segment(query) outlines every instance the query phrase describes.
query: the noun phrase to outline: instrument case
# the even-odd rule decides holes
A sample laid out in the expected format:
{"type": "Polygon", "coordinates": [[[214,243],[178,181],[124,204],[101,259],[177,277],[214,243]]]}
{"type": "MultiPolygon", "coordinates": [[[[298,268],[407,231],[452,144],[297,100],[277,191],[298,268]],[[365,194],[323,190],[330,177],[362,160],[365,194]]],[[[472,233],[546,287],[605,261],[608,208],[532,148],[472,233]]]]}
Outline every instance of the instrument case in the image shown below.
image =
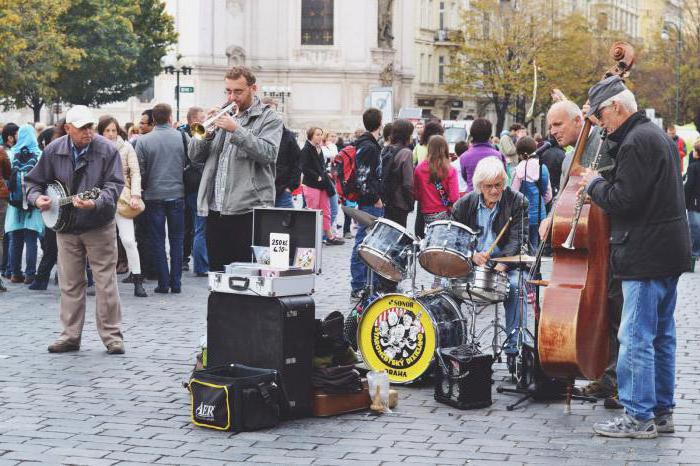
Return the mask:
{"type": "Polygon", "coordinates": [[[207,365],[212,366],[236,364],[273,369],[279,372],[288,404],[288,410],[283,405],[282,416],[286,418],[310,416],[312,412],[312,361],[314,350],[315,316],[315,305],[312,297],[304,295],[276,298],[226,293],[213,292],[209,294],[207,314],[207,365]]]}
{"type": "Polygon", "coordinates": [[[346,394],[327,394],[320,390],[314,390],[313,399],[313,415],[316,417],[325,417],[354,412],[369,409],[371,402],[367,381],[363,378],[363,390],[359,392],[346,394]]]}
{"type": "Polygon", "coordinates": [[[315,287],[315,275],[321,273],[322,257],[322,219],[320,210],[275,208],[255,208],[253,212],[253,246],[270,247],[270,233],[285,233],[290,235],[290,266],[293,265],[297,248],[314,248],[314,268],[307,273],[288,275],[283,272],[273,273],[274,268],[264,264],[251,264],[250,268],[260,270],[257,274],[253,271],[241,270],[241,264],[231,264],[227,269],[237,273],[217,272],[209,273],[209,290],[213,292],[250,295],[255,296],[276,297],[314,294],[315,287]]]}

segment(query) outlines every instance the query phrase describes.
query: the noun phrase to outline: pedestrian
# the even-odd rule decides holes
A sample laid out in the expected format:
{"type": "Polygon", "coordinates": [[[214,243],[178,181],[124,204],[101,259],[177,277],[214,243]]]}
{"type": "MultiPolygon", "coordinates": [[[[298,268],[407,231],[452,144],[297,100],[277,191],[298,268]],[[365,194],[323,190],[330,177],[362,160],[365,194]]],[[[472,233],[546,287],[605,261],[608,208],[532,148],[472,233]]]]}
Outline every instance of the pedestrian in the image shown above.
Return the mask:
{"type": "MultiPolygon", "coordinates": [[[[10,253],[11,245],[11,233],[4,232],[5,215],[6,209],[0,216],[0,227],[3,231],[3,240],[1,245],[2,249],[2,253],[0,256],[0,270],[2,277],[10,279],[12,268],[10,253]]],[[[13,123],[6,123],[2,129],[2,149],[5,150],[5,154],[16,143],[19,126],[13,123]]],[[[7,174],[6,180],[10,178],[10,174],[7,174]]],[[[7,156],[7,163],[9,163],[9,156],[7,156]]],[[[7,194],[9,198],[9,189],[7,194]]]]}
{"type": "Polygon", "coordinates": [[[679,156],[679,165],[682,173],[684,168],[684,162],[686,155],[687,150],[685,142],[679,135],[678,137],[676,126],[673,124],[669,124],[666,130],[666,134],[671,138],[678,150],[679,156]]]}
{"type": "MultiPolygon", "coordinates": [[[[545,142],[550,144],[550,147],[544,150],[539,157],[542,164],[547,167],[550,177],[550,183],[552,187],[552,193],[555,198],[559,191],[562,173],[562,166],[565,156],[565,152],[558,144],[555,138],[550,133],[547,137],[545,142]]],[[[547,203],[547,211],[548,213],[552,203],[547,203]]]]}
{"type": "Polygon", "coordinates": [[[467,192],[471,192],[473,188],[472,178],[478,162],[487,157],[492,156],[496,157],[503,161],[504,166],[507,170],[507,162],[505,156],[490,144],[490,139],[492,130],[492,126],[490,121],[484,118],[475,119],[470,128],[470,135],[472,139],[470,147],[460,158],[460,163],[461,175],[467,183],[467,192]]]}
{"type": "Polygon", "coordinates": [[[80,104],[69,109],[66,115],[66,127],[67,135],[57,139],[48,145],[36,166],[26,177],[29,203],[44,211],[51,206],[51,198],[44,194],[45,187],[56,180],[74,188],[74,192],[82,192],[96,187],[101,190],[98,198],[94,200],[73,199],[72,206],[64,206],[73,209],[73,219],[68,229],[56,234],[61,275],[60,319],[63,329],[58,339],[48,347],[49,353],[79,351],[85,315],[87,281],[85,273],[86,261],[90,262],[96,285],[96,324],[99,335],[109,354],[123,354],[125,351],[121,329],[121,306],[117,287],[116,264],[117,259],[115,218],[116,204],[124,183],[119,153],[109,140],[94,134],[93,126],[96,122],[90,110],[80,104]]]}
{"type": "Polygon", "coordinates": [[[146,205],[146,213],[149,226],[150,248],[153,252],[154,264],[158,279],[158,286],[154,289],[155,293],[181,293],[182,260],[184,231],[184,199],[185,193],[183,175],[187,156],[188,136],[172,128],[172,110],[169,104],[160,103],[153,107],[152,113],[155,126],[152,131],[139,139],[136,149],[143,187],[143,195],[146,205]],[[166,231],[166,222],[170,257],[169,268],[165,249],[166,231]]]}
{"type": "MultiPolygon", "coordinates": [[[[425,124],[420,136],[419,143],[413,148],[413,161],[416,166],[422,161],[427,158],[428,148],[428,142],[433,135],[444,135],[444,129],[439,120],[430,120],[425,124]]],[[[414,226],[414,232],[416,236],[422,238],[424,235],[425,224],[424,223],[424,216],[421,214],[422,210],[419,202],[417,208],[418,216],[417,214],[414,226]]]]}
{"type": "Polygon", "coordinates": [[[331,216],[329,199],[335,194],[335,189],[328,173],[325,168],[324,158],[321,148],[323,133],[322,129],[317,127],[310,127],[307,131],[307,140],[301,151],[302,185],[304,197],[308,208],[321,210],[323,215],[323,230],[326,237],[325,244],[330,246],[344,244],[344,239],[336,237],[331,220],[331,216]]]}
{"type": "Polygon", "coordinates": [[[444,137],[440,135],[434,135],[428,142],[428,157],[416,167],[414,174],[414,194],[421,208],[420,213],[424,220],[426,226],[435,221],[450,219],[452,206],[459,198],[459,190],[456,170],[451,165],[449,159],[449,147],[444,137]]]}
{"type": "MultiPolygon", "coordinates": [[[[381,188],[378,170],[379,170],[381,148],[378,142],[382,124],[382,114],[380,110],[375,108],[369,108],[363,112],[363,123],[365,130],[355,141],[356,157],[356,180],[359,187],[358,198],[358,209],[377,217],[384,217],[384,206],[380,196],[381,188]]],[[[367,234],[367,226],[358,225],[350,261],[351,277],[351,297],[355,299],[360,298],[363,289],[367,283],[367,267],[358,256],[358,248],[367,234]]],[[[376,286],[380,281],[376,276],[376,286]]]]}
{"type": "MultiPolygon", "coordinates": [[[[156,271],[153,252],[151,248],[151,241],[149,220],[148,213],[138,216],[134,219],[135,235],[137,242],[142,274],[146,279],[155,280],[159,279],[156,271]]],[[[138,124],[138,128],[134,127],[136,132],[133,139],[128,140],[136,150],[139,139],[153,130],[153,120],[152,109],[147,109],[142,112],[140,120],[138,124]]],[[[142,176],[142,191],[144,187],[144,180],[142,176]]]]}
{"type": "MultiPolygon", "coordinates": [[[[335,177],[332,169],[333,163],[339,151],[336,145],[337,138],[336,134],[332,132],[324,131],[321,148],[325,161],[325,169],[327,172],[333,186],[335,185],[335,177]]],[[[333,230],[333,234],[335,237],[339,225],[336,225],[336,221],[339,209],[339,197],[334,188],[333,190],[334,194],[330,195],[329,199],[331,220],[331,229],[333,230]]]]}
{"type": "Polygon", "coordinates": [[[224,114],[218,117],[203,140],[192,139],[189,151],[191,161],[205,163],[197,199],[198,214],[206,217],[206,238],[210,271],[224,271],[224,266],[232,262],[249,262],[251,258],[250,248],[252,241],[252,212],[255,207],[274,206],[275,196],[275,165],[283,128],[282,118],[268,105],[263,105],[256,95],[257,88],[255,75],[248,68],[236,66],[227,71],[224,81],[228,102],[236,105],[236,116],[224,114]]]}
{"type": "Polygon", "coordinates": [[[295,137],[294,133],[284,125],[276,163],[275,188],[276,195],[275,200],[275,207],[288,208],[294,208],[292,193],[300,186],[301,178],[301,151],[295,137]]]}
{"type": "Polygon", "coordinates": [[[661,129],[646,117],[644,110],[638,111],[635,97],[616,75],[594,85],[589,92],[590,112],[607,132],[609,142],[616,143],[607,149],[616,162],[614,169],[600,174],[589,169],[583,175],[579,185],[610,218],[611,267],[613,275],[622,280],[623,304],[621,327],[618,334],[620,343],[617,371],[619,400],[625,411],[622,416],[607,422],[594,424],[593,429],[597,434],[610,437],[655,438],[659,432],[673,432],[676,339],[674,315],[679,275],[690,269],[690,242],[677,148],[661,129]]]}
{"type": "Polygon", "coordinates": [[[407,228],[407,215],[414,209],[412,152],[409,147],[410,139],[414,129],[412,123],[405,119],[400,119],[393,122],[390,137],[391,143],[387,151],[383,153],[381,162],[382,166],[382,197],[384,201],[385,217],[407,228]]]}
{"type": "Polygon", "coordinates": [[[694,149],[690,154],[687,172],[687,180],[684,187],[686,204],[692,243],[691,256],[691,266],[694,272],[695,262],[700,256],[700,139],[694,144],[694,149]]]}
{"type": "Polygon", "coordinates": [[[455,143],[455,154],[454,158],[451,162],[452,167],[457,171],[458,177],[458,182],[459,188],[460,198],[468,192],[468,186],[466,181],[461,172],[461,156],[469,149],[469,145],[465,140],[460,140],[455,143]]]}
{"type": "MultiPolygon", "coordinates": [[[[0,145],[0,264],[4,264],[4,253],[3,249],[4,239],[4,226],[9,195],[9,191],[5,180],[10,178],[11,174],[11,163],[8,155],[4,148],[0,145]]],[[[5,292],[7,290],[0,276],[0,292],[5,292]]],[[[4,270],[0,271],[4,273],[4,270]]]]}
{"type": "MultiPolygon", "coordinates": [[[[121,137],[126,134],[119,126],[117,120],[110,116],[100,118],[97,128],[98,134],[110,140],[116,147],[120,155],[124,181],[124,186],[120,198],[128,198],[129,207],[134,210],[138,210],[141,206],[141,177],[137,154],[131,145],[121,137]]],[[[140,260],[135,236],[133,219],[124,217],[117,211],[115,215],[116,226],[127,256],[129,270],[134,286],[134,296],[139,297],[148,297],[143,287],[143,278],[140,267],[140,260]]]]}
{"type": "Polygon", "coordinates": [[[38,146],[35,129],[29,124],[20,126],[17,136],[17,141],[9,151],[11,167],[11,176],[8,184],[9,190],[9,196],[4,228],[6,232],[12,233],[12,247],[10,251],[12,266],[11,282],[30,285],[35,279],[38,242],[44,231],[44,224],[39,210],[27,202],[27,189],[26,178],[39,161],[42,153],[38,146]],[[22,270],[22,252],[26,250],[26,268],[23,275],[22,270]]]}

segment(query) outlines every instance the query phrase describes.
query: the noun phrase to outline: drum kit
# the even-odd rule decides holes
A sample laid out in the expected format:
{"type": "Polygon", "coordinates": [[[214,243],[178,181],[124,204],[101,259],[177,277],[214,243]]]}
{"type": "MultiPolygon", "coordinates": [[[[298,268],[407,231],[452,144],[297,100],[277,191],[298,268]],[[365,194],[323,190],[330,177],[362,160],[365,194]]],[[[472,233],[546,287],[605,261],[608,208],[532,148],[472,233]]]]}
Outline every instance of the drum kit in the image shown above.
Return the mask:
{"type": "MultiPolygon", "coordinates": [[[[440,349],[468,344],[477,347],[487,330],[494,332],[490,343],[495,359],[499,360],[507,332],[498,317],[498,305],[507,299],[510,284],[506,273],[474,265],[471,259],[477,245],[477,233],[467,226],[452,220],[434,222],[427,226],[425,236],[421,241],[402,226],[388,219],[376,218],[364,213],[361,219],[352,212],[346,212],[371,229],[358,248],[358,255],[368,267],[368,289],[365,304],[356,308],[356,335],[356,343],[364,361],[371,370],[386,370],[392,383],[408,383],[416,381],[429,374],[435,365],[434,357],[440,349]],[[372,288],[372,272],[394,282],[411,279],[411,290],[403,293],[376,294],[372,288]],[[416,286],[417,263],[428,272],[442,279],[443,288],[419,291],[416,286]],[[490,305],[494,307],[494,317],[488,326],[477,332],[476,324],[477,316],[490,305]],[[503,345],[499,341],[499,335],[504,339],[503,345]]],[[[527,263],[535,260],[529,255],[492,259],[504,263],[527,263]]]]}

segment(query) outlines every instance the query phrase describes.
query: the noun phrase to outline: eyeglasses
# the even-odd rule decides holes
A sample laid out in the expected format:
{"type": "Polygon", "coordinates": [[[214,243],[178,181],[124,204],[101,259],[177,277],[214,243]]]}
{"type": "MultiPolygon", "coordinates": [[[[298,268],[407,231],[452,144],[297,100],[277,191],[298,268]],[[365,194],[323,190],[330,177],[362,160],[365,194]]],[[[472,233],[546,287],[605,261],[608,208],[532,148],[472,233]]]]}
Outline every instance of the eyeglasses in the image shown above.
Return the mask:
{"type": "Polygon", "coordinates": [[[593,114],[593,115],[596,119],[600,120],[602,115],[602,110],[608,107],[609,107],[609,105],[604,107],[599,107],[593,114]]]}
{"type": "Polygon", "coordinates": [[[488,184],[482,184],[481,187],[483,190],[488,191],[495,190],[500,191],[504,189],[504,185],[503,181],[498,183],[488,184]]]}
{"type": "Polygon", "coordinates": [[[234,90],[225,89],[224,92],[224,93],[226,96],[233,95],[237,97],[238,97],[242,96],[245,91],[244,89],[240,89],[234,90]]]}

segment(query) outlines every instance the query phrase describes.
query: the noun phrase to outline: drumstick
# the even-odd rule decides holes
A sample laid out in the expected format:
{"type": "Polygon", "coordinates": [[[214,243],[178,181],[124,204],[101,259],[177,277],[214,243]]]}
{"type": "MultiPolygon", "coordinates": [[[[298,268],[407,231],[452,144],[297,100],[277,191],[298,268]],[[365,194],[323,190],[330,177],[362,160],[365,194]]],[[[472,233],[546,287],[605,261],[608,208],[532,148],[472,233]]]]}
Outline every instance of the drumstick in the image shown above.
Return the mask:
{"type": "Polygon", "coordinates": [[[512,219],[510,216],[507,222],[504,226],[499,233],[497,237],[489,248],[486,252],[486,254],[490,256],[499,241],[505,232],[509,225],[512,219]]]}

